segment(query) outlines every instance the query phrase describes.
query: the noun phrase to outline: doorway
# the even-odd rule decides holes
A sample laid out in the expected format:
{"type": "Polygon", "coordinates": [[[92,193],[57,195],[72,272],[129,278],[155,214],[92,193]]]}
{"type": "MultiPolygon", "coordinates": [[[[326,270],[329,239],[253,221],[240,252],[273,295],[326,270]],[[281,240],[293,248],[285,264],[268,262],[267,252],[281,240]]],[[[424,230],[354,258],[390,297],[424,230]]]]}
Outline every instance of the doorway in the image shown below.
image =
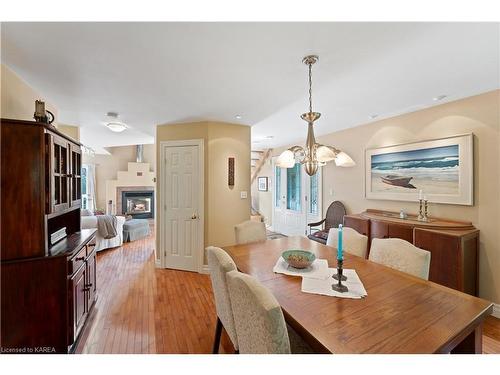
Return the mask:
{"type": "Polygon", "coordinates": [[[298,235],[308,235],[307,226],[308,223],[320,221],[322,217],[322,174],[321,167],[314,176],[310,176],[305,173],[304,169],[300,163],[296,163],[293,168],[282,168],[275,166],[276,158],[273,158],[273,171],[274,175],[273,194],[273,231],[289,236],[298,235]]]}

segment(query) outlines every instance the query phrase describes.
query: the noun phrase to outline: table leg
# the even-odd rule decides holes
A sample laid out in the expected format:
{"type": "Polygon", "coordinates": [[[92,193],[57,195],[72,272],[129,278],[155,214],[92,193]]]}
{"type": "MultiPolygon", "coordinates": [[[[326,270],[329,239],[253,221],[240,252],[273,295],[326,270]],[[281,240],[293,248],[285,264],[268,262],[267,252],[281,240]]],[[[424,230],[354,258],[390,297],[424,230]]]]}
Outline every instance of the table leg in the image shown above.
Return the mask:
{"type": "Polygon", "coordinates": [[[483,323],[479,324],[469,335],[465,337],[463,341],[456,346],[451,352],[453,354],[482,354],[482,333],[483,323]]]}

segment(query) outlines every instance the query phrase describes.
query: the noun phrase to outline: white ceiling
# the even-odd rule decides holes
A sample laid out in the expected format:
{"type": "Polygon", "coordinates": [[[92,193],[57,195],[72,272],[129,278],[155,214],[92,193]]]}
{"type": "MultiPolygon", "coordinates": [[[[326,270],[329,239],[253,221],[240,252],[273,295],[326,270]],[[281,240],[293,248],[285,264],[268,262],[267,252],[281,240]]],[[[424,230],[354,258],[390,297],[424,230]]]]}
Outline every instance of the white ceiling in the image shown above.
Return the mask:
{"type": "Polygon", "coordinates": [[[499,88],[499,24],[489,23],[2,23],[2,61],[59,108],[59,122],[80,125],[82,142],[101,152],[103,147],[154,142],[155,124],[206,120],[218,120],[252,125],[254,148],[274,147],[304,140],[306,133],[305,123],[298,116],[307,110],[307,67],[300,62],[303,56],[314,52],[321,58],[313,70],[313,108],[323,114],[317,125],[317,135],[370,122],[370,114],[379,114],[378,119],[434,105],[433,97],[444,94],[448,101],[499,88]],[[107,111],[116,111],[131,128],[120,134],[110,132],[102,123],[107,111]],[[237,114],[243,115],[241,120],[234,119],[237,114]]]}

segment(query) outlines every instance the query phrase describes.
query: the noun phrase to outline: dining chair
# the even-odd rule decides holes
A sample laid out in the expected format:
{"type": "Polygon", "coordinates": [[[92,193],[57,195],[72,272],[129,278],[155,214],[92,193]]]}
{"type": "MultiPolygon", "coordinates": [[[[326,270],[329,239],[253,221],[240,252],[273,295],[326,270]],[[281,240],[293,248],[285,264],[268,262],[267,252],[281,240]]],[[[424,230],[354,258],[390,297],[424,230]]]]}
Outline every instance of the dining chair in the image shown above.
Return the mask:
{"type": "Polygon", "coordinates": [[[242,244],[259,241],[266,240],[267,238],[265,223],[248,220],[242,223],[235,226],[235,236],[237,244],[242,244]]]}
{"type": "Polygon", "coordinates": [[[283,354],[298,353],[305,354],[314,352],[291,327],[286,324],[281,308],[277,300],[268,289],[252,276],[236,271],[229,271],[227,275],[229,293],[233,310],[235,325],[239,343],[240,353],[249,354],[283,354]]]}
{"type": "Polygon", "coordinates": [[[408,242],[402,239],[396,238],[388,238],[386,239],[373,239],[371,245],[369,260],[373,261],[415,276],[428,280],[431,256],[430,252],[419,248],[408,242]]]}
{"type": "Polygon", "coordinates": [[[210,275],[215,301],[217,316],[216,328],[213,347],[213,354],[217,354],[219,350],[220,340],[223,326],[226,331],[237,353],[238,351],[238,343],[228,288],[226,276],[227,272],[233,271],[237,269],[236,265],[230,256],[223,250],[217,247],[206,247],[210,275]]]}
{"type": "MultiPolygon", "coordinates": [[[[343,247],[345,251],[349,253],[366,259],[367,251],[368,237],[359,233],[355,230],[351,228],[347,227],[343,227],[343,247]]],[[[329,231],[328,237],[326,245],[331,246],[337,248],[338,240],[338,228],[331,228],[329,231]]]]}
{"type": "Polygon", "coordinates": [[[312,240],[326,245],[328,235],[331,228],[336,228],[339,224],[343,224],[344,218],[346,214],[346,209],[342,202],[338,201],[333,201],[330,205],[327,210],[325,218],[318,222],[310,223],[307,224],[309,228],[309,234],[307,237],[312,240]],[[313,228],[323,225],[322,229],[317,230],[316,232],[312,233],[313,228]]]}

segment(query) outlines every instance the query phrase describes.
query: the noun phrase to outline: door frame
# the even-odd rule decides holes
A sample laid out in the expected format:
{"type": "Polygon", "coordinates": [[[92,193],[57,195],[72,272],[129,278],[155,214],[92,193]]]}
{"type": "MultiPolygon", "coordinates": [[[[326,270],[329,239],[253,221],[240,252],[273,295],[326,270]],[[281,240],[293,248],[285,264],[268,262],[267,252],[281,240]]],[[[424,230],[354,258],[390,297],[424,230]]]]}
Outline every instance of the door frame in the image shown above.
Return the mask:
{"type": "MultiPolygon", "coordinates": [[[[160,141],[160,176],[166,176],[166,157],[165,150],[170,147],[193,146],[198,146],[198,178],[201,183],[198,192],[199,211],[198,215],[199,219],[198,234],[198,249],[199,253],[196,259],[196,268],[199,273],[203,273],[204,255],[204,186],[205,182],[204,165],[204,139],[190,139],[186,140],[160,141]]],[[[165,246],[166,242],[165,235],[165,231],[160,229],[163,225],[165,218],[165,178],[160,177],[159,186],[161,192],[160,197],[157,201],[157,211],[158,217],[156,230],[159,232],[160,268],[166,268],[166,261],[165,246]]]]}

